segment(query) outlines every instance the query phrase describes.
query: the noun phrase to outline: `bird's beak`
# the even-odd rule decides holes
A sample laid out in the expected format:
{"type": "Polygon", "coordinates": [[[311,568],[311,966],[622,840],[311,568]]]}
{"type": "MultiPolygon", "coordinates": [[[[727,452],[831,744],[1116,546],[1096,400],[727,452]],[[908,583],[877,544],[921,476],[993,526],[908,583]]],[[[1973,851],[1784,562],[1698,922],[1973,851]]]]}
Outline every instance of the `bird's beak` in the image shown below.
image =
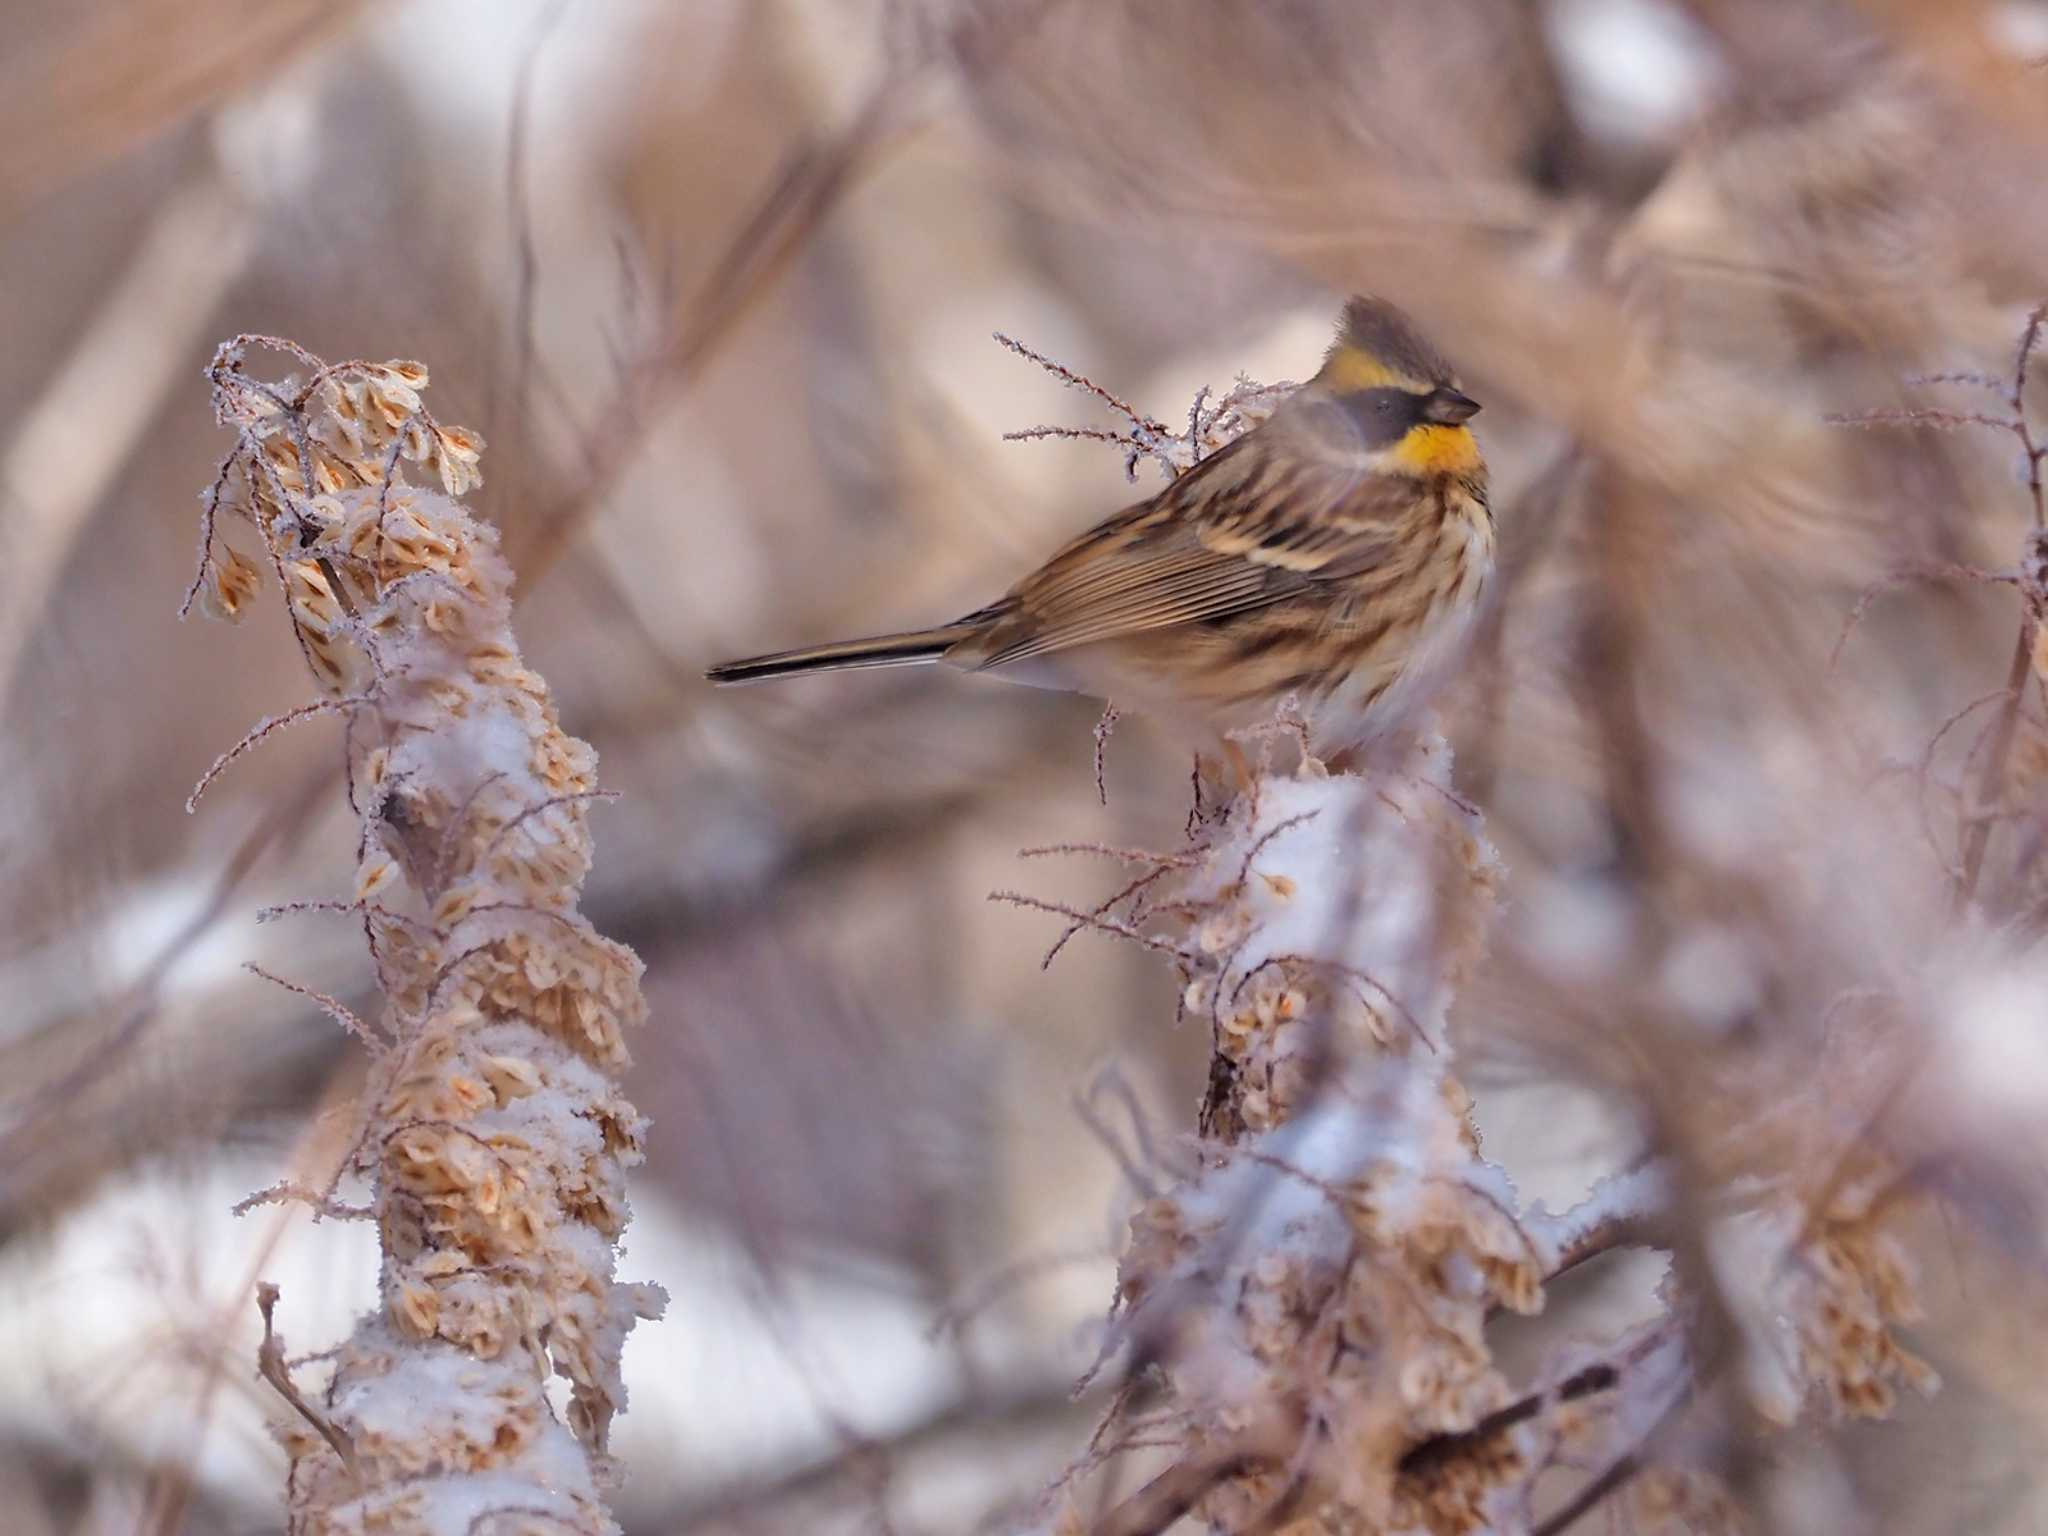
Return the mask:
{"type": "Polygon", "coordinates": [[[1428,422],[1447,425],[1460,425],[1480,410],[1480,404],[1459,391],[1448,387],[1440,387],[1433,390],[1425,401],[1422,413],[1423,419],[1428,422]]]}

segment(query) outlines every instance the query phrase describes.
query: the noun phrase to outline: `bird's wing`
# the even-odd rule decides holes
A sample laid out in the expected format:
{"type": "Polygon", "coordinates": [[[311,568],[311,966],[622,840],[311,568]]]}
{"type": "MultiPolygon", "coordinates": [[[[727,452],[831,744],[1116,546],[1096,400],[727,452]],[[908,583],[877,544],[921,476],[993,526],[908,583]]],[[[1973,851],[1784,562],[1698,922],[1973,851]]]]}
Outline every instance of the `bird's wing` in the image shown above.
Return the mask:
{"type": "Polygon", "coordinates": [[[1399,513],[1416,500],[1416,488],[1318,453],[1278,452],[1270,423],[1207,459],[1156,497],[1112,517],[1067,545],[983,616],[988,624],[973,664],[987,669],[1136,632],[1213,620],[1304,594],[1382,562],[1399,539],[1399,513]]]}

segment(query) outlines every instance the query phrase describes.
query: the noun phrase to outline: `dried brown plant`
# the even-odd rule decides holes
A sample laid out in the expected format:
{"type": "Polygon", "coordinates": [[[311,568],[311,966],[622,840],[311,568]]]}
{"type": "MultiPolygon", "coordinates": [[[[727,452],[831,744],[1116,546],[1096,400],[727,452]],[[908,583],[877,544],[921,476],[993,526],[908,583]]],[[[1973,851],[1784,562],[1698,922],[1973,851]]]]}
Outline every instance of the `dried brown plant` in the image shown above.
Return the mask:
{"type": "Polygon", "coordinates": [[[457,499],[478,482],[479,438],[436,421],[421,401],[427,371],[415,363],[324,363],[288,343],[244,335],[222,346],[211,369],[217,418],[239,434],[207,498],[195,598],[224,619],[246,617],[268,566],[285,594],[291,628],[325,698],[265,722],[208,770],[192,801],[238,756],[296,719],[341,714],[349,802],[360,818],[356,879],[347,900],[295,902],[269,915],[332,913],[360,919],[385,1007],[373,1025],[330,996],[281,980],[334,1017],[372,1056],[355,1138],[325,1189],[282,1183],[243,1202],[300,1201],[322,1216],[373,1220],[383,1253],[379,1307],[325,1355],[330,1375],[313,1399],[297,1388],[272,1326],[277,1287],[264,1288],[261,1369],[299,1416],[281,1432],[291,1456],[286,1510],[294,1533],[610,1532],[608,1430],[626,1398],[618,1360],[627,1330],[662,1310],[660,1288],[614,1282],[614,1248],[628,1220],[623,1173],[640,1161],[644,1120],[617,1088],[626,1031],[645,1016],[637,956],[600,936],[577,908],[590,857],[596,754],[562,731],[545,683],[523,664],[509,625],[510,569],[457,499]],[[252,345],[283,351],[305,371],[268,383],[248,370],[252,345]],[[367,1206],[341,1204],[336,1190],[353,1175],[368,1181],[367,1206]],[[566,1425],[546,1396],[551,1373],[569,1382],[566,1425]],[[223,522],[252,529],[261,557],[240,553],[223,522]],[[408,463],[436,477],[438,490],[407,483],[408,463]]]}

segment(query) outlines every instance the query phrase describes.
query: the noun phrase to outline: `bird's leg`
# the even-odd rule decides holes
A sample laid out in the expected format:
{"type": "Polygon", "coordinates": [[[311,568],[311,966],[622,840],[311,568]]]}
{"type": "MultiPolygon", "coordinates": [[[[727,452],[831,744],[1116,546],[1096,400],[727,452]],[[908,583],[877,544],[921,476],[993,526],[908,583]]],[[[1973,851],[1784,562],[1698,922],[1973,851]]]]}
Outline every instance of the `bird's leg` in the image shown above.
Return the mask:
{"type": "MultiPolygon", "coordinates": [[[[1105,776],[1105,760],[1107,743],[1120,717],[1120,713],[1113,702],[1105,700],[1104,711],[1093,732],[1095,745],[1094,756],[1095,780],[1100,804],[1106,807],[1107,799],[1105,776]]],[[[1199,794],[1196,801],[1199,807],[1199,794]]]]}
{"type": "Polygon", "coordinates": [[[1256,809],[1259,770],[1236,738],[1225,736],[1221,742],[1221,750],[1213,759],[1200,752],[1195,754],[1191,778],[1192,806],[1187,823],[1187,834],[1190,838],[1215,815],[1225,814],[1241,795],[1256,809]],[[1205,804],[1204,783],[1213,787],[1214,800],[1205,804]]]}
{"type": "Polygon", "coordinates": [[[1362,747],[1346,747],[1331,753],[1321,760],[1324,767],[1330,774],[1346,774],[1356,772],[1362,767],[1364,755],[1362,747]]]}

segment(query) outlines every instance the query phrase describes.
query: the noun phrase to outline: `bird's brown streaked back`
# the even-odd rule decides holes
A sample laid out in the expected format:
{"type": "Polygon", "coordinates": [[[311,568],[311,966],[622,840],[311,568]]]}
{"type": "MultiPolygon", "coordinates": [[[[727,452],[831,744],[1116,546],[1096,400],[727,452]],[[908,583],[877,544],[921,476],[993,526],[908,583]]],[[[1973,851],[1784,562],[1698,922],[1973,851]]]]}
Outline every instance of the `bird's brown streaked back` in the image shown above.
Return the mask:
{"type": "Polygon", "coordinates": [[[1263,423],[1183,474],[1157,495],[1117,513],[1064,546],[997,601],[940,628],[838,643],[726,664],[707,673],[715,683],[735,683],[813,671],[934,661],[1135,700],[1146,706],[1215,717],[1226,700],[1233,719],[1205,721],[1226,730],[1273,679],[1356,712],[1386,693],[1439,618],[1474,602],[1493,551],[1483,460],[1465,422],[1477,409],[1446,362],[1392,304],[1362,297],[1349,302],[1321,370],[1263,423]]]}

